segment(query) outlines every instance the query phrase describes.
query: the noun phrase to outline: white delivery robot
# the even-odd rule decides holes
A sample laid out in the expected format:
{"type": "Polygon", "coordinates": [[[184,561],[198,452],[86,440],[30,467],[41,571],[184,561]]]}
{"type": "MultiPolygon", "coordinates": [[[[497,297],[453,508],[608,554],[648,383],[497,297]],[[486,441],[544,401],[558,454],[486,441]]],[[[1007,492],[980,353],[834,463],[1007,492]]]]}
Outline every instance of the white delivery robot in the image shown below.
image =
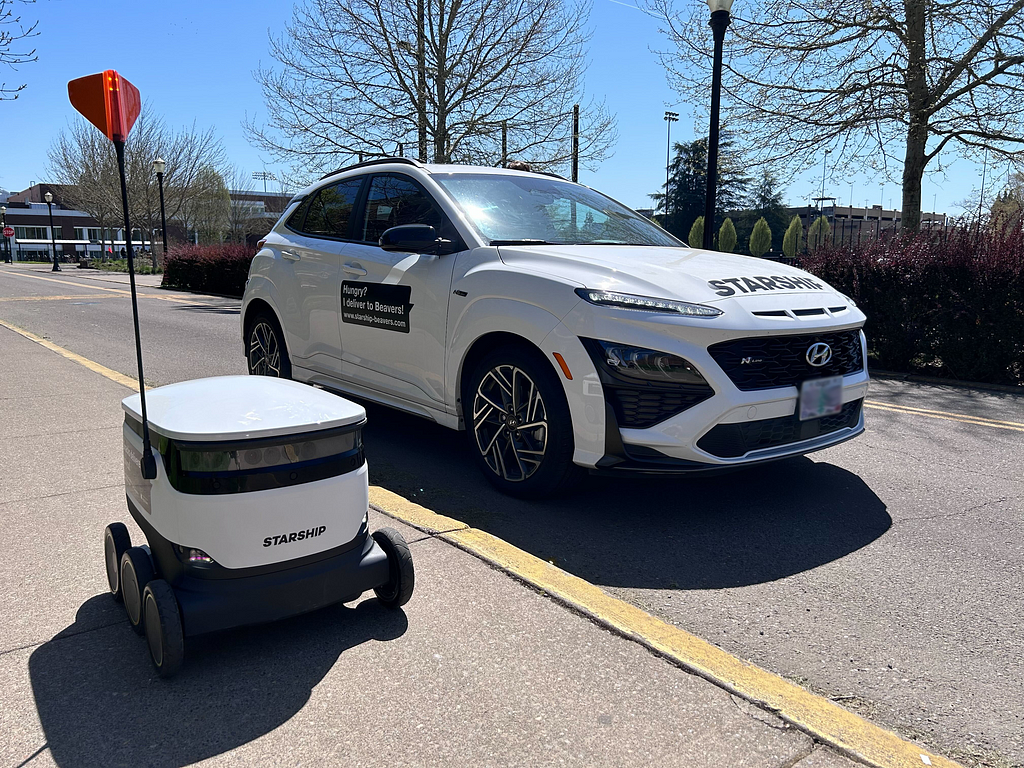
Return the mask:
{"type": "Polygon", "coordinates": [[[124,465],[128,509],[146,537],[149,546],[132,546],[126,526],[114,522],[105,529],[104,543],[107,577],[113,598],[124,602],[130,625],[147,640],[153,662],[161,678],[173,675],[182,663],[185,637],[283,618],[354,599],[372,588],[385,606],[398,607],[410,600],[415,582],[410,551],[399,532],[386,528],[367,534],[368,485],[361,433],[366,420],[363,408],[338,396],[297,382],[260,376],[227,376],[182,382],[144,392],[149,410],[139,393],[124,399],[124,465]]]}

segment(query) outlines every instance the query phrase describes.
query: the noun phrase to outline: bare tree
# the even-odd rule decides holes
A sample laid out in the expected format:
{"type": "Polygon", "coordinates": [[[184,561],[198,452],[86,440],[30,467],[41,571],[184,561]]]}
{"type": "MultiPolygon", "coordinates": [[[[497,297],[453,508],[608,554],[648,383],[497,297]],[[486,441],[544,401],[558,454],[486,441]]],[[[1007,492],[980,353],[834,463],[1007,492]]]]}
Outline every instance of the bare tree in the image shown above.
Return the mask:
{"type": "MultiPolygon", "coordinates": [[[[848,164],[871,167],[890,177],[902,168],[903,226],[916,230],[920,223],[922,178],[930,163],[949,149],[974,160],[982,147],[1011,160],[1022,157],[1024,125],[1020,120],[1024,55],[1024,0],[909,0],[888,4],[867,0],[771,0],[744,6],[745,18],[736,18],[727,36],[723,87],[728,96],[722,110],[731,129],[744,134],[766,162],[794,161],[808,168],[826,148],[839,153],[848,164]]],[[[675,86],[701,104],[707,101],[711,42],[705,9],[676,14],[673,0],[650,0],[649,10],[661,18],[675,51],[661,53],[675,86]]]]}
{"type": "Polygon", "coordinates": [[[264,233],[273,225],[268,222],[264,205],[257,201],[245,199],[247,196],[256,194],[251,174],[236,166],[228,169],[223,176],[231,196],[226,226],[226,237],[229,241],[244,243],[250,234],[264,233]]]}
{"type": "MultiPolygon", "coordinates": [[[[24,23],[20,15],[16,16],[14,6],[16,2],[27,4],[35,0],[0,0],[0,64],[15,69],[18,64],[29,63],[37,60],[36,51],[21,47],[12,50],[12,46],[23,45],[25,41],[37,35],[36,29],[39,22],[24,23]]],[[[1,82],[0,87],[0,100],[16,99],[19,92],[25,88],[25,83],[8,89],[6,82],[1,82]]]]}
{"type": "MultiPolygon", "coordinates": [[[[537,168],[567,167],[570,156],[573,104],[582,101],[588,10],[582,0],[309,0],[297,7],[284,35],[271,41],[271,52],[281,68],[256,70],[255,77],[262,86],[269,116],[268,127],[247,120],[246,130],[258,147],[292,164],[297,178],[305,179],[333,169],[357,156],[394,155],[399,145],[409,145],[410,154],[427,161],[429,137],[434,162],[500,163],[503,131],[509,156],[527,160],[537,168]]],[[[606,157],[615,139],[615,122],[602,103],[590,102],[581,107],[580,160],[591,168],[606,157]]]]}
{"type": "MultiPolygon", "coordinates": [[[[149,241],[160,221],[159,188],[151,163],[158,157],[164,157],[166,164],[164,179],[166,216],[170,220],[179,220],[188,234],[190,223],[197,219],[195,199],[211,199],[212,194],[225,186],[217,169],[224,164],[224,149],[211,128],[201,132],[194,125],[173,131],[145,105],[126,142],[125,160],[130,216],[149,241]]],[[[49,151],[49,175],[55,182],[65,186],[64,195],[68,202],[93,216],[102,227],[123,228],[120,186],[116,157],[112,143],[92,126],[79,117],[56,137],[49,151]]]]}

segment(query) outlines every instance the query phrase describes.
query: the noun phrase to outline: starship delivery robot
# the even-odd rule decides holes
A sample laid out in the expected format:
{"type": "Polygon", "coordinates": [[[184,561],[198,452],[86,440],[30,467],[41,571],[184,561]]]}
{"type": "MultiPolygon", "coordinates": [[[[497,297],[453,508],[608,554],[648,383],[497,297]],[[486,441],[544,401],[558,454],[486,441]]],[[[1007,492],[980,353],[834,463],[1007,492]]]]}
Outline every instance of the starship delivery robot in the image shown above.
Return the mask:
{"type": "Polygon", "coordinates": [[[161,678],[173,675],[182,664],[185,637],[284,618],[353,599],[372,589],[385,606],[398,607],[409,601],[415,582],[410,551],[398,531],[386,528],[367,534],[368,485],[361,433],[366,420],[364,408],[333,394],[288,380],[258,376],[227,376],[182,382],[145,391],[145,404],[139,393],[124,399],[123,454],[128,508],[149,546],[132,546],[126,526],[115,522],[106,527],[104,545],[107,576],[112,597],[123,602],[132,629],[146,637],[152,660],[161,678]]]}

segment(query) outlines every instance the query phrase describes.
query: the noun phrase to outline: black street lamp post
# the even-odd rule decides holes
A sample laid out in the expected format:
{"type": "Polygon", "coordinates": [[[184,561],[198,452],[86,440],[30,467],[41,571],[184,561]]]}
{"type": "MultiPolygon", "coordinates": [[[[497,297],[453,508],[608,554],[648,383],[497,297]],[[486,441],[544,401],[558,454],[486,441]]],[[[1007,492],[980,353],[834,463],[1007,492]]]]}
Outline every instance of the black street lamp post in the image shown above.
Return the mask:
{"type": "MultiPolygon", "coordinates": [[[[12,263],[12,254],[10,238],[4,236],[3,241],[4,259],[6,263],[12,263]]],[[[6,229],[6,206],[0,206],[0,229],[6,229]]]]}
{"type": "Polygon", "coordinates": [[[719,122],[724,36],[730,21],[730,11],[734,0],[707,0],[711,13],[710,20],[714,41],[714,51],[710,122],[708,145],[708,166],[703,238],[703,249],[711,249],[713,241],[717,178],[718,174],[719,122]]]}
{"type": "Polygon", "coordinates": [[[62,271],[59,266],[56,249],[55,234],[52,213],[52,205],[53,195],[49,191],[45,193],[44,198],[48,206],[49,222],[53,262],[52,272],[62,271]]]}
{"type": "MultiPolygon", "coordinates": [[[[166,259],[168,245],[167,236],[164,197],[163,180],[166,163],[162,158],[157,158],[153,163],[153,168],[158,179],[160,202],[163,249],[163,257],[166,259]]],[[[156,259],[154,255],[154,269],[156,266],[156,259]]]]}
{"type": "Polygon", "coordinates": [[[678,113],[670,111],[665,111],[664,115],[664,119],[667,123],[667,139],[666,162],[666,180],[664,198],[664,213],[667,221],[669,213],[670,172],[671,162],[671,124],[679,120],[678,113]]]}

